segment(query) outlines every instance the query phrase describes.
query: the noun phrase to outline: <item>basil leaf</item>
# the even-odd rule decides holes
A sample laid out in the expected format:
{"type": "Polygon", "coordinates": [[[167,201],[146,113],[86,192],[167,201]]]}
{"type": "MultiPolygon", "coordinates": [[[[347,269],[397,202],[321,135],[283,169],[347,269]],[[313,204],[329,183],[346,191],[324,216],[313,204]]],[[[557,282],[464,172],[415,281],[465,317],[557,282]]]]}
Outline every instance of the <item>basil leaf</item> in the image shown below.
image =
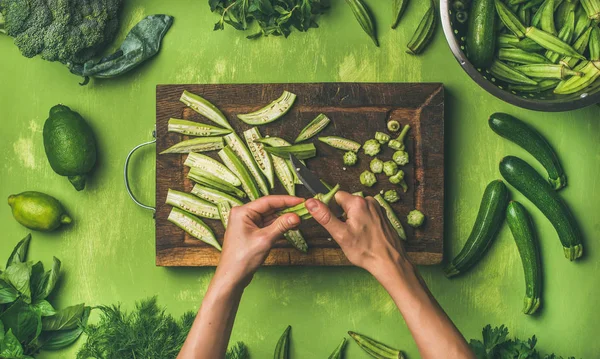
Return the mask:
{"type": "Polygon", "coordinates": [[[57,331],[76,328],[78,324],[81,320],[83,316],[85,307],[84,308],[84,303],[72,306],[56,311],[56,314],[52,316],[42,318],[42,327],[44,331],[57,331]]]}
{"type": "Polygon", "coordinates": [[[16,289],[15,289],[8,283],[0,279],[0,304],[6,304],[14,302],[18,297],[18,293],[16,289]]]}
{"type": "Polygon", "coordinates": [[[35,302],[42,299],[41,296],[42,295],[47,277],[46,273],[44,272],[44,268],[43,263],[38,261],[35,265],[32,266],[31,273],[30,285],[32,302],[35,302]]]}
{"type": "Polygon", "coordinates": [[[31,272],[32,266],[28,263],[17,262],[19,263],[14,263],[5,270],[4,275],[6,279],[21,295],[23,299],[26,303],[31,303],[31,297],[30,282],[31,272]]]}
{"type": "Polygon", "coordinates": [[[38,299],[44,299],[50,295],[54,288],[58,280],[60,272],[61,265],[61,261],[57,258],[53,256],[53,265],[50,271],[47,272],[45,277],[46,277],[43,283],[44,288],[42,292],[38,297],[38,299]]]}
{"type": "Polygon", "coordinates": [[[29,343],[37,337],[41,331],[41,327],[40,323],[41,317],[30,305],[21,300],[17,300],[13,305],[8,308],[5,312],[0,315],[0,319],[4,324],[5,328],[12,330],[12,332],[20,342],[29,343]]]}
{"type": "Polygon", "coordinates": [[[9,329],[0,345],[0,358],[6,358],[10,359],[15,358],[19,358],[23,357],[24,353],[22,346],[17,337],[13,334],[12,329],[9,329]]]}
{"type": "Polygon", "coordinates": [[[31,234],[29,234],[24,238],[18,242],[8,259],[6,266],[6,268],[10,267],[12,264],[19,263],[27,261],[26,260],[28,249],[31,238],[31,234]]]}
{"type": "Polygon", "coordinates": [[[33,303],[33,309],[35,310],[43,317],[51,316],[56,314],[56,310],[53,307],[48,301],[44,300],[40,300],[33,303]]]}
{"type": "Polygon", "coordinates": [[[64,348],[72,344],[80,337],[84,330],[87,324],[88,319],[90,314],[91,308],[86,306],[78,326],[74,328],[69,330],[65,330],[48,332],[43,332],[40,338],[41,345],[41,349],[48,350],[56,350],[64,348]]]}

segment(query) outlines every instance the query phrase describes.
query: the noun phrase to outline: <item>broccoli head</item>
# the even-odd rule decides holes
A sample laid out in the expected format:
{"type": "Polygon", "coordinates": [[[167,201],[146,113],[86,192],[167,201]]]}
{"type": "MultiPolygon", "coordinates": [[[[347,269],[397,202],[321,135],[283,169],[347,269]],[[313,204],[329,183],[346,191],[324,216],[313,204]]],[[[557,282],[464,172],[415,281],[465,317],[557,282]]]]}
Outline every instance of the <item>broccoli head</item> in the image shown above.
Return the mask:
{"type": "Polygon", "coordinates": [[[0,12],[4,19],[4,25],[0,17],[0,29],[4,28],[5,32],[14,39],[22,54],[27,57],[33,57],[40,54],[43,59],[50,61],[58,61],[65,64],[82,64],[99,54],[114,38],[118,30],[118,14],[123,0],[0,0],[0,12]]]}

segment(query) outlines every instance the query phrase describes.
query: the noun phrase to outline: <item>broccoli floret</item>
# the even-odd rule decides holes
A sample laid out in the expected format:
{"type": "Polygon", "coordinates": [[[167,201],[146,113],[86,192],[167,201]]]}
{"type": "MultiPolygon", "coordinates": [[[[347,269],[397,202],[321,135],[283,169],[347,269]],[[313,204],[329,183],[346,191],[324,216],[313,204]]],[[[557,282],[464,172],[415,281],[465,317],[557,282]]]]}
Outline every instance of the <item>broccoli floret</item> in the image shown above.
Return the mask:
{"type": "Polygon", "coordinates": [[[392,203],[399,201],[399,196],[397,192],[397,191],[392,189],[392,190],[385,191],[384,196],[384,198],[387,202],[392,203]]]}
{"type": "Polygon", "coordinates": [[[381,173],[383,170],[383,161],[377,158],[374,158],[370,163],[370,170],[374,173],[381,173]]]}
{"type": "Polygon", "coordinates": [[[423,224],[425,217],[421,211],[415,209],[410,212],[409,213],[407,217],[407,223],[414,228],[419,227],[423,224]]]}
{"type": "Polygon", "coordinates": [[[393,161],[386,161],[383,166],[383,170],[384,172],[387,176],[391,176],[395,175],[398,171],[398,165],[393,161]]]}
{"type": "Polygon", "coordinates": [[[123,0],[65,0],[57,1],[35,0],[0,0],[0,12],[4,15],[6,33],[13,37],[23,56],[32,57],[39,55],[44,59],[50,61],[58,61],[65,64],[82,64],[101,52],[114,38],[118,30],[118,14],[123,0]]]}
{"type": "Polygon", "coordinates": [[[365,154],[371,156],[376,156],[380,151],[380,147],[381,147],[380,143],[376,140],[375,139],[371,139],[369,140],[368,140],[364,143],[363,148],[365,154]]]}
{"type": "Polygon", "coordinates": [[[407,152],[402,150],[400,151],[396,151],[393,155],[393,161],[399,165],[401,166],[405,165],[409,163],[409,156],[407,152]]]}
{"type": "Polygon", "coordinates": [[[367,170],[363,171],[360,176],[360,181],[362,185],[369,187],[372,187],[377,181],[375,175],[375,174],[367,170]]]}
{"type": "Polygon", "coordinates": [[[381,132],[376,132],[374,137],[380,144],[384,144],[388,142],[390,140],[390,136],[388,134],[381,132]]]}
{"type": "Polygon", "coordinates": [[[352,166],[356,164],[357,160],[357,156],[355,152],[349,151],[345,153],[343,157],[344,164],[348,166],[352,166]]]}

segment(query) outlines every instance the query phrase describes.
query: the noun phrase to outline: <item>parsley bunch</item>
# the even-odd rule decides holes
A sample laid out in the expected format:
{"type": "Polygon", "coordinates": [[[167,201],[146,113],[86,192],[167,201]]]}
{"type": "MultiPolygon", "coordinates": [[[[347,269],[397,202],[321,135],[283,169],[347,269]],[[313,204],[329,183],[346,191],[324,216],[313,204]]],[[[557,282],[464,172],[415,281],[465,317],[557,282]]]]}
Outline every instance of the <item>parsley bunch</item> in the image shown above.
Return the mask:
{"type": "Polygon", "coordinates": [[[221,15],[213,30],[223,30],[226,23],[238,30],[247,30],[254,23],[258,24],[259,30],[246,38],[252,39],[270,35],[287,37],[295,27],[298,31],[304,32],[311,28],[318,28],[316,18],[327,11],[330,7],[329,0],[209,0],[210,10],[221,15]]]}

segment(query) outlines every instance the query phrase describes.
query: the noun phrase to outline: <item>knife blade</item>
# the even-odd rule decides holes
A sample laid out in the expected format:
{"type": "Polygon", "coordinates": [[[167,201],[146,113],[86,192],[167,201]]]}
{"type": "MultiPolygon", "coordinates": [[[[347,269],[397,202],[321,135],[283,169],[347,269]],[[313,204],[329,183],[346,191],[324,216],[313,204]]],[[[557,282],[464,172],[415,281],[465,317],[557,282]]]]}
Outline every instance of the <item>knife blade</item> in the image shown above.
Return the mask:
{"type": "MultiPolygon", "coordinates": [[[[311,171],[296,157],[290,153],[289,158],[293,166],[293,170],[294,170],[298,178],[302,183],[313,195],[319,194],[325,194],[329,192],[329,190],[321,180],[318,176],[311,171]]],[[[330,202],[329,207],[333,214],[337,217],[341,217],[344,212],[342,208],[338,205],[334,198],[332,202],[330,202]]]]}

